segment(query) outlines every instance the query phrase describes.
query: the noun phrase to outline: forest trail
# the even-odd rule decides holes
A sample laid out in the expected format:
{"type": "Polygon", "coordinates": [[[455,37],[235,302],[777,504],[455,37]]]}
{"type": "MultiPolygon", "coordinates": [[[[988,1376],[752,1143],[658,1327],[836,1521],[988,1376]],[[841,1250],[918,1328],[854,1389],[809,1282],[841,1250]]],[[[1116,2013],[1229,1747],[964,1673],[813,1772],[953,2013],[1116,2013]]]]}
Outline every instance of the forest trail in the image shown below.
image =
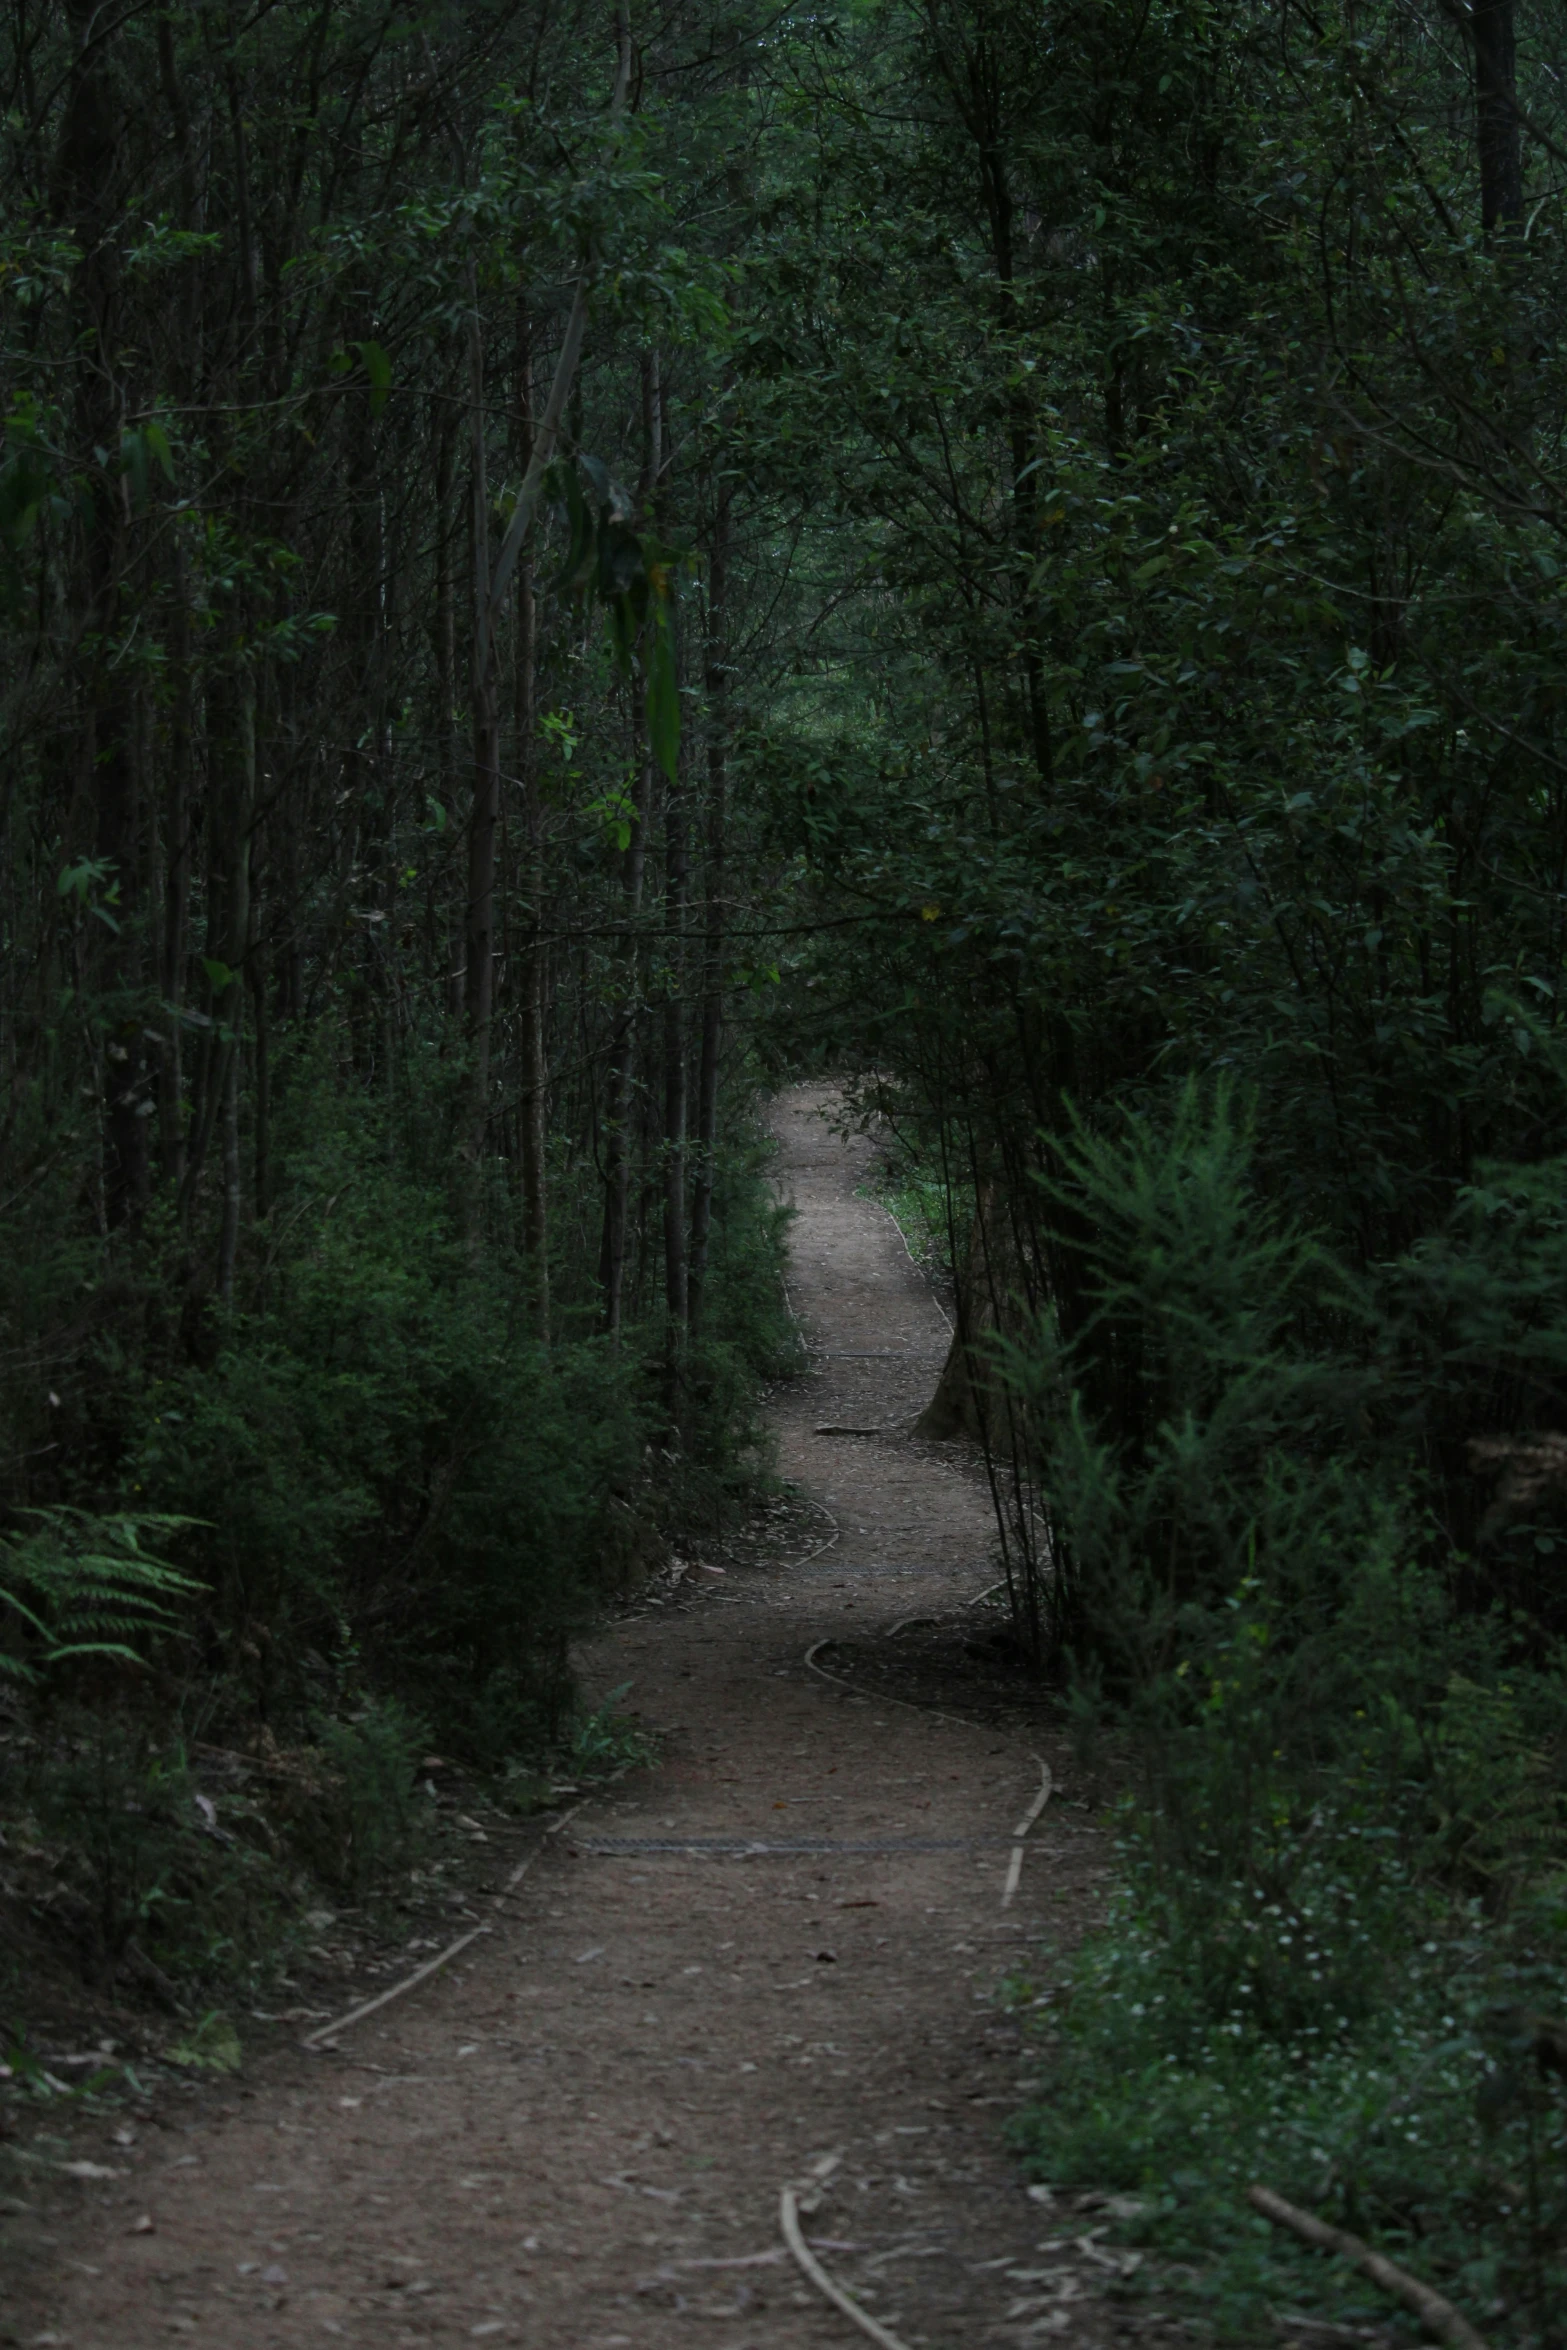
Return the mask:
{"type": "Polygon", "coordinates": [[[1023,1737],[849,1693],[806,1666],[812,1645],[960,1604],[988,1582],[992,1523],[983,1489],[957,1464],[902,1434],[930,1393],[948,1340],[941,1313],[888,1217],[859,1191],[871,1146],[831,1132],[823,1090],[798,1088],[775,1104],[780,1184],[796,1208],[791,1287],[814,1367],[773,1402],[782,1468],[822,1509],[815,1554],[761,1562],[612,1626],[586,1659],[594,1689],[634,1683],[630,1702],[663,1736],[660,1765],[594,1800],[543,1851],[495,1930],[443,1976],[317,2053],[267,2058],[248,2092],[216,2088],[126,2146],[105,2131],[99,2178],[49,2215],[18,2341],[125,2350],[181,2339],[236,2350],[342,2342],[516,2342],[547,2350],[823,2350],[863,2338],[805,2282],[779,2248],[780,2187],[817,2176],[822,2200],[805,2224],[827,2267],[912,2346],[1105,2342],[1127,2331],[1087,2219],[1031,2202],[1002,2142],[1022,2052],[995,1988],[1028,1942],[1069,1930],[1099,1866],[1084,1816],[1054,1803],[1034,1829],[1017,1899],[1003,1912],[1008,1837],[1039,1786],[1039,1766],[1023,1737]],[[746,1856],[701,1851],[703,1839],[769,1846],[746,1856]]]}

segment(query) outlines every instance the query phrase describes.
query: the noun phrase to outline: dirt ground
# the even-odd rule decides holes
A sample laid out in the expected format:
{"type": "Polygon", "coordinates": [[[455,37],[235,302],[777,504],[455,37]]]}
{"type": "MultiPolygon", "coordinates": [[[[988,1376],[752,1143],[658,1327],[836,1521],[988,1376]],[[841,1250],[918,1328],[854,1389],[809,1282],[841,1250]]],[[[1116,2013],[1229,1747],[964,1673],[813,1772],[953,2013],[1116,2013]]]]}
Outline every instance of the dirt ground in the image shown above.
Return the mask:
{"type": "Polygon", "coordinates": [[[1159,2339],[1160,2312],[1126,2300],[1094,2199],[1033,2200],[1003,2142],[1028,2057],[997,1988],[1043,1942],[1068,1942],[1096,1902],[1106,1859],[1059,1754],[1016,1708],[951,1717],[841,1683],[909,1617],[938,1617],[955,1640],[992,1576],[990,1506],[969,1464],[906,1434],[935,1382],[949,1334],[892,1221],[860,1191],[872,1146],[833,1134],[821,1089],[798,1089],[775,1104],[780,1184],[797,1209],[790,1294],[811,1348],[812,1374],[773,1400],[781,1467],[813,1507],[788,1515],[792,1534],[614,1625],[584,1660],[591,1688],[618,1688],[662,1738],[660,1764],[593,1801],[551,1838],[488,1932],[444,1974],[313,2054],[290,2044],[232,2082],[101,2127],[101,2145],[76,2149],[99,2175],[60,2183],[9,2225],[7,2341],[130,2350],[179,2338],[235,2350],[341,2342],[514,2342],[545,2350],[820,2350],[863,2337],[800,2276],[779,2243],[780,2188],[800,2186],[821,2262],[911,2348],[1159,2339]],[[1030,1835],[1017,1898],[1003,1907],[1011,1832],[1040,1786],[1040,1757],[1055,1767],[1059,1791],[1030,1835]]]}

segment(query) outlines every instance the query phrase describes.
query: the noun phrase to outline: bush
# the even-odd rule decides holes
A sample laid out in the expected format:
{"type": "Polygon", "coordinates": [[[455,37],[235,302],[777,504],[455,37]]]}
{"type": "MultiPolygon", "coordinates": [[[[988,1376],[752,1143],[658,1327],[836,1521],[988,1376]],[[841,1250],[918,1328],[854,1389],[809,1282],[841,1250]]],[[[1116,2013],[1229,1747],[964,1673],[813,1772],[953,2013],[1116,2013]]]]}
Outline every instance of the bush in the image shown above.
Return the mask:
{"type": "Polygon", "coordinates": [[[226,1799],[221,1823],[214,1805],[200,1795],[181,1740],[131,1712],[69,1707],[58,1713],[9,1775],[7,1813],[25,1842],[40,1835],[56,1854],[45,1910],[75,1944],[85,1975],[104,1989],[119,1983],[173,2005],[178,1984],[246,1978],[262,1965],[284,1928],[291,1905],[288,1872],[278,1864],[272,1836],[243,1799],[226,1799]]]}
{"type": "Polygon", "coordinates": [[[1125,1855],[1129,1882],[1110,1927],[1078,1954],[1054,1988],[1012,1987],[1042,2023],[1047,2048],[1041,2094],[1016,2127],[1031,2173],[1057,2187],[1090,2186],[1136,2197],[1124,2231],[1155,2254],[1159,2296],[1186,2292],[1226,2340],[1257,2341],[1273,2310],[1298,2308],[1343,2325],[1387,2318],[1387,2306],[1344,2264],[1323,2262],[1249,2212],[1243,2194],[1256,2181],[1365,2236],[1451,2297],[1499,2343],[1559,2344],[1567,2291],[1567,2110],[1550,2019],[1567,2009],[1567,1879],[1549,1880],[1505,1929],[1419,1884],[1382,1830],[1324,1822],[1287,1907],[1236,1887],[1199,1926],[1185,1910],[1177,1934],[1135,1841],[1125,1855]],[[1240,1997],[1249,1974],[1264,1997],[1240,1997]]]}
{"type": "Polygon", "coordinates": [[[1452,1549],[1435,1515],[1442,1430],[1492,1383],[1513,1411],[1539,1414],[1563,1353],[1558,1220],[1541,1181],[1494,1170],[1486,1196],[1460,1199],[1449,1235],[1367,1288],[1255,1195],[1247,1132],[1222,1086],[1207,1104],[1188,1086],[1166,1120],[1131,1116],[1111,1139],[1080,1131],[1049,1191],[1074,1303],[1003,1355],[1055,1536],[1053,1605],[1080,1702],[1108,1691],[1129,1734],[1139,1783],[1122,1816],[1123,1891],[1110,1923],[1046,1993],[1018,1985],[1049,2037],[1044,2093],[1019,2126],[1032,2165],[1055,2184],[1106,2187],[1138,2198],[1135,2233],[1169,2261],[1196,2264],[1220,2334],[1249,2340],[1282,2303],[1357,2323],[1372,2313],[1365,2283],[1274,2235],[1243,2201],[1254,2179],[1374,2239],[1515,2344],[1559,2342],[1567,2291],[1567,1841],[1567,1682],[1546,1614],[1518,1607],[1523,1585],[1452,1549]],[[1425,1394],[1413,1368],[1434,1344],[1444,1373],[1425,1394]]]}
{"type": "Polygon", "coordinates": [[[417,1782],[421,1754],[429,1742],[425,1727],[394,1698],[368,1703],[351,1721],[324,1719],[316,1726],[325,1799],[315,1808],[312,1857],[317,1875],[355,1897],[413,1861],[429,1808],[417,1782]]]}
{"type": "Polygon", "coordinates": [[[190,1283],[173,1217],[160,1204],[118,1254],[123,1277],[82,1317],[80,1254],[15,1250],[0,1283],[0,1312],[50,1370],[48,1440],[38,1438],[31,1391],[10,1396],[18,1452],[45,1464],[0,1553],[0,1673],[14,1685],[17,1730],[0,1751],[5,1811],[54,1883],[46,1905],[94,1981],[140,1987],[165,2003],[262,1968],[316,1884],[356,1900],[383,1887],[418,1855],[426,1820],[415,1767],[427,1743],[488,1773],[637,1746],[626,1726],[579,1716],[570,1648],[688,1526],[707,1529],[768,1475],[758,1392],[798,1358],[780,1278],[786,1216],[767,1189],[764,1138],[735,1112],[721,1153],[702,1326],[678,1353],[656,1311],[628,1319],[616,1346],[597,1333],[591,1282],[563,1267],[553,1346],[536,1336],[528,1267],[514,1252],[503,1169],[487,1168],[477,1234],[468,1174],[452,1179],[452,1119],[468,1098],[451,1066],[412,1065],[396,1114],[340,1069],[330,1022],[280,1065],[275,1097],[273,1209],[243,1233],[232,1309],[221,1312],[190,1283]],[[261,1760],[225,1778],[220,1819],[186,1765],[194,1735],[261,1760]]]}

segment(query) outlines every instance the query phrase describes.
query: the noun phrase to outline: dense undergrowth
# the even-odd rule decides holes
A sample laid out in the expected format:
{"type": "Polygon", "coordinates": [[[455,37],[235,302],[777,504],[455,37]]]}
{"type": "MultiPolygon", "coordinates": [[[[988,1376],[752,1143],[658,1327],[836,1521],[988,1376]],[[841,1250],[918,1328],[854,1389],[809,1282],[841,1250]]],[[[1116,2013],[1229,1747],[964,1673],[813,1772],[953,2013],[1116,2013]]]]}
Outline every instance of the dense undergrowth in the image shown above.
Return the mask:
{"type": "Polygon", "coordinates": [[[1108,1722],[1132,1769],[1118,1816],[1122,1884],[1108,1921],[1076,1954],[1043,1954],[1012,1988],[1040,2032],[1041,2089],[1018,2130],[1034,2174],[1053,2185],[1114,2190],[1158,2294],[1187,2293],[1226,2339],[1253,2339],[1271,2311],[1297,2307],[1344,2324],[1387,2315],[1367,2282],[1272,2230],[1243,2199],[1254,2182],[1375,2241],[1508,2344],[1559,2344],[1567,2301],[1567,1634],[1555,1591],[1563,1498],[1549,1441],[1483,1446],[1476,1466],[1501,1482],[1473,1549],[1458,1551],[1437,1513],[1439,1434],[1452,1423],[1494,1427],[1494,1393],[1525,1364],[1553,1363],[1565,1329],[1560,1168],[1492,1167],[1455,1205],[1450,1229],[1395,1263],[1353,1276],[1324,1242],[1285,1220],[1258,1192],[1253,1138],[1229,1091],[1187,1085],[1167,1107],[1064,1144],[1045,1186],[1052,1239],[1079,1252],[1090,1310],[1070,1337],[1049,1306],[988,1347],[994,1411],[1006,1418],[1051,1531],[1036,1591],[1083,1762],[1108,1722]]]}
{"type": "Polygon", "coordinates": [[[86,1289],[91,1253],[33,1211],[40,1246],[9,1251],[4,1314],[23,1362],[4,1396],[18,1451],[46,1430],[0,1548],[0,1808],[5,1822],[5,2009],[25,2022],[33,1966],[73,1968],[94,1991],[173,2008],[281,1968],[321,1899],[373,1903],[416,1861],[428,1823],[424,1760],[433,1749],[485,1783],[504,1808],[526,1810],[561,1772],[588,1766],[570,1644],[666,1559],[670,1542],[710,1533],[767,1482],[767,1453],[755,1408],[764,1378],[789,1367],[796,1346],[778,1281],[783,1222],[763,1184],[760,1136],[734,1120],[717,1186],[706,1316],[677,1351],[656,1314],[603,1336],[590,1286],[562,1249],[552,1344],[532,1336],[524,1267],[507,1252],[502,1198],[477,1244],[442,1173],[439,1129],[392,1118],[316,1060],[301,1068],[276,1137],[283,1178],[269,1218],[248,1236],[232,1307],[170,1315],[172,1239],[149,1222],[137,1252],[120,1251],[113,1294],[86,1289]]]}

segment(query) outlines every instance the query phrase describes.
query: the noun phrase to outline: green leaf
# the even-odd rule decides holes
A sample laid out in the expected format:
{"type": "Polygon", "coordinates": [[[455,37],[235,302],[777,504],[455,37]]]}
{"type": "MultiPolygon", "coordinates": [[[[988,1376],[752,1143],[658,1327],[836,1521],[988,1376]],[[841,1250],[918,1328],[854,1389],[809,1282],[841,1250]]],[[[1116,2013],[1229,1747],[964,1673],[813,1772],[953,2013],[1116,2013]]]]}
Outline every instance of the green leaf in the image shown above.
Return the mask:
{"type": "Polygon", "coordinates": [[[557,485],[564,501],[568,526],[568,549],[559,571],[550,583],[550,593],[577,594],[585,584],[592,562],[595,534],[594,519],[583,496],[576,466],[561,466],[558,473],[557,485]]]}
{"type": "Polygon", "coordinates": [[[0,472],[0,540],[13,551],[19,552],[29,536],[49,490],[49,475],[44,465],[32,450],[23,447],[0,472]]]}
{"type": "Polygon", "coordinates": [[[122,432],[120,443],[120,470],[130,483],[133,507],[139,509],[146,505],[148,493],[148,451],[144,433],[136,428],[122,432]]]}
{"type": "Polygon", "coordinates": [[[660,607],[656,612],[645,656],[645,706],[650,746],[667,779],[673,784],[677,780],[680,733],[680,707],[672,636],[666,612],[660,607]]]}
{"type": "Polygon", "coordinates": [[[625,597],[617,597],[607,606],[612,650],[617,670],[624,676],[630,677],[633,665],[634,637],[632,617],[628,601],[625,597]]]}
{"type": "Polygon", "coordinates": [[[359,353],[371,386],[371,412],[373,416],[381,414],[392,388],[392,371],[388,356],[380,342],[372,340],[359,340],[354,346],[359,353]]]}
{"type": "Polygon", "coordinates": [[[225,994],[234,981],[236,974],[224,961],[212,958],[203,958],[203,967],[215,995],[220,996],[225,994]]]}
{"type": "Polygon", "coordinates": [[[169,440],[163,427],[155,420],[151,420],[143,427],[143,435],[147,448],[156,460],[166,479],[172,485],[175,480],[175,470],[169,440]]]}

